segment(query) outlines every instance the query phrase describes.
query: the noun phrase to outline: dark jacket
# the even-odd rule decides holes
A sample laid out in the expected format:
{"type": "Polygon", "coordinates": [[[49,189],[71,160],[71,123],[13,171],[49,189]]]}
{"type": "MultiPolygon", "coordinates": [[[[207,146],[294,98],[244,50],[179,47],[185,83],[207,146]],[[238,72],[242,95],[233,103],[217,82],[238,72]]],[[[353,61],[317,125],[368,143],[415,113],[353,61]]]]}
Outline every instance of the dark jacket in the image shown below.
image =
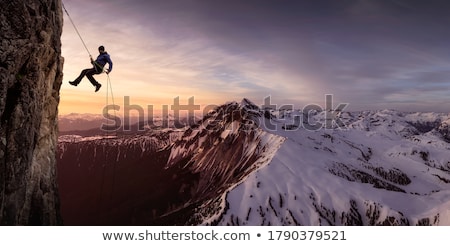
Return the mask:
{"type": "Polygon", "coordinates": [[[107,64],[109,64],[109,72],[111,72],[113,67],[113,64],[111,59],[110,58],[109,54],[107,52],[103,52],[102,54],[101,52],[97,58],[94,63],[98,66],[95,66],[100,68],[100,70],[103,70],[103,67],[107,64]]]}

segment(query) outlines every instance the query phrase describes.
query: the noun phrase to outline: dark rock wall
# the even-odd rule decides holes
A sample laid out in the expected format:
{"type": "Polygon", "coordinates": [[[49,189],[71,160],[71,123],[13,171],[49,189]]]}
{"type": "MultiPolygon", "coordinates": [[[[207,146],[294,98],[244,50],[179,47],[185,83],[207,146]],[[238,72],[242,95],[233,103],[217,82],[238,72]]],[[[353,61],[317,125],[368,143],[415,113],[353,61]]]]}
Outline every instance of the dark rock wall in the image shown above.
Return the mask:
{"type": "Polygon", "coordinates": [[[59,91],[62,79],[63,58],[61,56],[61,37],[63,22],[63,14],[60,0],[30,0],[20,1],[0,0],[0,126],[0,225],[55,225],[61,223],[59,212],[59,202],[56,181],[56,168],[55,153],[57,142],[57,121],[59,97],[59,91]]]}

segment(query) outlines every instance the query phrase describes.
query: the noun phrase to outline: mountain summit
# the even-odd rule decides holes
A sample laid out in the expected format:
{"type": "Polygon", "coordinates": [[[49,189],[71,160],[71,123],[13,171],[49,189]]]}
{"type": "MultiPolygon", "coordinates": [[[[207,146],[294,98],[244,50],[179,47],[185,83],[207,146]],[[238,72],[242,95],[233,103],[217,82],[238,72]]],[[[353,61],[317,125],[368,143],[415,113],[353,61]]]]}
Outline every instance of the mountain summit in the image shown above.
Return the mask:
{"type": "MultiPolygon", "coordinates": [[[[449,130],[450,115],[433,113],[404,113],[391,110],[352,112],[341,112],[338,116],[345,127],[321,128],[313,131],[303,127],[298,119],[305,118],[305,113],[298,110],[262,109],[245,98],[241,103],[231,102],[218,107],[193,124],[182,129],[149,129],[136,135],[84,137],[78,136],[61,136],[58,150],[63,215],[67,224],[82,225],[317,225],[450,225],[450,160],[447,155],[450,148],[449,130]]],[[[318,111],[309,114],[308,122],[320,123],[326,120],[327,112],[318,111]]]]}
{"type": "Polygon", "coordinates": [[[86,137],[71,135],[60,136],[58,155],[59,184],[61,193],[62,213],[67,224],[80,225],[132,224],[136,225],[155,224],[173,225],[198,224],[219,217],[226,207],[225,195],[250,174],[269,162],[285,138],[263,131],[255,120],[262,116],[255,105],[232,102],[216,108],[195,124],[182,129],[168,128],[152,129],[132,135],[112,136],[107,135],[86,137]]]}

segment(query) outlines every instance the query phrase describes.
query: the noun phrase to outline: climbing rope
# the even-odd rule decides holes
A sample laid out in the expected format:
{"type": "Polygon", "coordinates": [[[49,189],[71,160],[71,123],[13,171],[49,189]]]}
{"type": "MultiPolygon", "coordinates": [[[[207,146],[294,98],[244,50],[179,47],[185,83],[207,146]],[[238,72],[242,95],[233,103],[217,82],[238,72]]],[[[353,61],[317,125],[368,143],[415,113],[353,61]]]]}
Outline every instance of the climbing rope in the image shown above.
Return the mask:
{"type": "Polygon", "coordinates": [[[68,17],[76,32],[85,48],[90,57],[92,58],[92,56],[84,41],[77,28],[75,24],[69,14],[63,2],[64,1],[61,1],[62,5],[62,6],[68,17]]]}
{"type": "MultiPolygon", "coordinates": [[[[107,95],[106,105],[109,106],[108,101],[109,96],[109,92],[110,92],[112,101],[112,105],[115,105],[113,92],[112,85],[109,74],[107,74],[107,93],[106,97],[107,95]]],[[[114,116],[116,116],[115,109],[114,111],[114,116]]]]}
{"type": "MultiPolygon", "coordinates": [[[[92,57],[92,56],[79,31],[66,8],[63,1],[61,1],[62,5],[63,8],[76,32],[81,41],[91,59],[92,57]]],[[[114,104],[115,106],[113,92],[111,84],[111,81],[108,73],[106,73],[107,77],[107,87],[106,104],[108,108],[109,106],[108,100],[109,96],[109,91],[111,94],[113,106],[114,104]]],[[[97,66],[98,64],[94,62],[94,66],[97,66]]],[[[101,72],[103,73],[106,71],[104,70],[101,72]]],[[[115,115],[115,110],[114,113],[115,115]]]]}
{"type": "MultiPolygon", "coordinates": [[[[61,0],[62,6],[70,21],[76,32],[82,43],[88,54],[92,61],[92,56],[88,48],[76,26],[65,6],[63,2],[61,0]]],[[[108,112],[109,102],[109,94],[111,94],[112,101],[112,105],[115,105],[113,92],[110,77],[108,73],[106,73],[107,77],[106,101],[107,112],[108,112]]],[[[107,152],[105,152],[105,161],[106,163],[104,167],[103,165],[103,170],[101,182],[100,193],[98,204],[100,209],[101,202],[103,195],[103,190],[105,174],[106,165],[108,160],[107,157],[107,152]]],[[[114,161],[113,170],[112,184],[111,193],[111,197],[110,199],[112,200],[113,193],[115,182],[115,163],[114,161]]],[[[106,130],[106,134],[108,138],[108,130],[106,130]]],[[[94,60],[94,66],[96,66],[97,65],[94,60]]],[[[114,109],[114,115],[116,118],[116,114],[114,109]]],[[[103,69],[102,74],[104,71],[103,69]]]]}
{"type": "MultiPolygon", "coordinates": [[[[109,74],[107,74],[107,83],[106,102],[107,112],[109,112],[108,108],[109,106],[109,92],[110,92],[113,106],[115,105],[114,98],[111,81],[110,78],[109,74]]],[[[113,170],[112,175],[113,175],[112,179],[111,190],[111,200],[112,202],[114,192],[116,171],[116,162],[113,162],[113,170]]],[[[116,113],[114,109],[114,118],[116,118],[116,113]]],[[[105,133],[108,134],[108,131],[105,133]]]]}

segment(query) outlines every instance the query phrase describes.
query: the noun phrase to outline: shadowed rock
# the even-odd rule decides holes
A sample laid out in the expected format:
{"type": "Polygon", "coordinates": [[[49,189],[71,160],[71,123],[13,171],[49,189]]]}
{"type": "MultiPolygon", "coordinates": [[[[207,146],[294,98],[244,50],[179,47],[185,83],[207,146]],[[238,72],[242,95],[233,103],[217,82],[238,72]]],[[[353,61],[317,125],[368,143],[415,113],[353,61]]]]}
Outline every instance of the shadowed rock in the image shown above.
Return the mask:
{"type": "Polygon", "coordinates": [[[61,56],[61,37],[63,19],[60,0],[22,1],[6,1],[2,0],[0,14],[0,156],[0,225],[51,225],[60,224],[59,207],[56,180],[56,174],[55,151],[57,143],[57,109],[59,101],[59,91],[62,79],[63,58],[61,56]]]}

